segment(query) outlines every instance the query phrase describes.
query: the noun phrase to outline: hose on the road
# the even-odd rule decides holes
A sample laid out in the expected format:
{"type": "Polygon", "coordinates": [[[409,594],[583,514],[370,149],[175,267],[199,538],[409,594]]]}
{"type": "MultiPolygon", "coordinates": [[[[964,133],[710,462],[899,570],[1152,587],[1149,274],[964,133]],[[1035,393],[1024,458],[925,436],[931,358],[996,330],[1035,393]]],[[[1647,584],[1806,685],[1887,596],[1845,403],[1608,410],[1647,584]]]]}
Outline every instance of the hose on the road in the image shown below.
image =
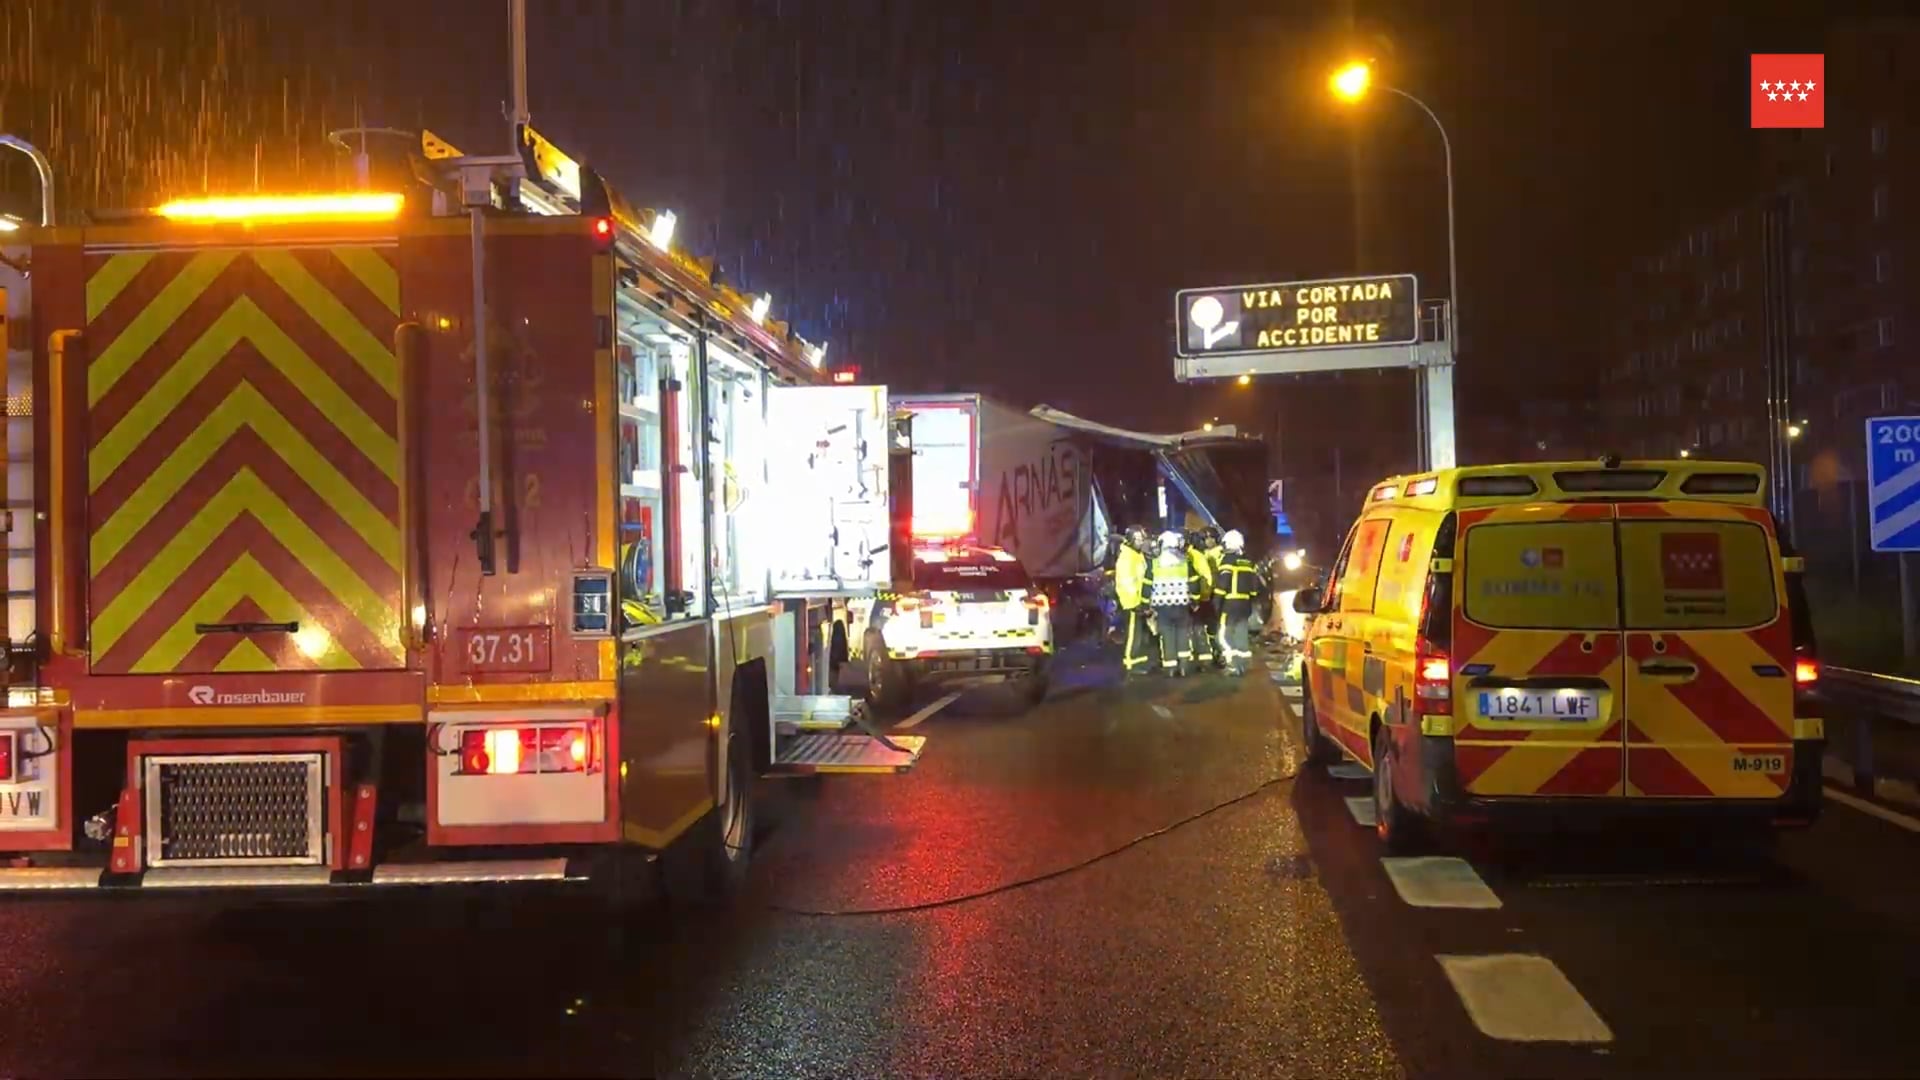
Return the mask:
{"type": "Polygon", "coordinates": [[[782,914],[814,918],[829,918],[919,913],[968,903],[1007,893],[1067,876],[1117,856],[1133,848],[1256,797],[1295,778],[1298,770],[1268,780],[1249,790],[1158,828],[1134,837],[1117,846],[1063,867],[967,893],[930,901],[882,907],[830,910],[804,909],[772,904],[769,909],[782,914]]]}

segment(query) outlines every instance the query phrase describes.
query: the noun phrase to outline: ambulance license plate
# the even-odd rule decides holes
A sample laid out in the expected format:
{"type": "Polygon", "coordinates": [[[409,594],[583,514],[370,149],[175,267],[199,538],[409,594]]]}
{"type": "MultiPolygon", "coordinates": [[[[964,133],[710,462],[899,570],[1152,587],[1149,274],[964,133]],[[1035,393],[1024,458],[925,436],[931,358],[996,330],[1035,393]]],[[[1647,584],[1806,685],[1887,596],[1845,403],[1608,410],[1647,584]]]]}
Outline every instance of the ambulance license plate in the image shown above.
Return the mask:
{"type": "Polygon", "coordinates": [[[1595,719],[1598,714],[1598,694],[1592,691],[1564,689],[1556,690],[1506,690],[1479,690],[1479,713],[1486,718],[1508,720],[1534,720],[1580,722],[1595,719]]]}

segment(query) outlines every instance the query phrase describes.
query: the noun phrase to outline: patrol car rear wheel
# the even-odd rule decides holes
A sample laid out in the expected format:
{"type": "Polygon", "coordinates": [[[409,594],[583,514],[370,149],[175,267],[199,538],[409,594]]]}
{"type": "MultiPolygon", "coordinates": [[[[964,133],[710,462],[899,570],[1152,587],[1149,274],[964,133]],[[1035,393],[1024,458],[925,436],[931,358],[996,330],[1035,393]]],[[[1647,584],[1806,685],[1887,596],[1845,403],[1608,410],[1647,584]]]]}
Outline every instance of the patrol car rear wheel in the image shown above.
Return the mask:
{"type": "Polygon", "coordinates": [[[1335,744],[1320,732],[1310,693],[1303,692],[1301,699],[1302,732],[1305,760],[1308,765],[1325,765],[1333,763],[1339,756],[1335,744]]]}
{"type": "Polygon", "coordinates": [[[867,700],[874,710],[883,715],[895,714],[905,710],[911,703],[913,689],[910,672],[904,665],[887,657],[884,644],[875,635],[868,638],[865,650],[867,685],[867,700]]]}
{"type": "Polygon", "coordinates": [[[1373,753],[1373,791],[1377,835],[1388,852],[1395,854],[1413,853],[1422,846],[1424,838],[1420,831],[1421,822],[1399,801],[1394,782],[1395,754],[1389,729],[1382,724],[1375,733],[1373,753]]]}

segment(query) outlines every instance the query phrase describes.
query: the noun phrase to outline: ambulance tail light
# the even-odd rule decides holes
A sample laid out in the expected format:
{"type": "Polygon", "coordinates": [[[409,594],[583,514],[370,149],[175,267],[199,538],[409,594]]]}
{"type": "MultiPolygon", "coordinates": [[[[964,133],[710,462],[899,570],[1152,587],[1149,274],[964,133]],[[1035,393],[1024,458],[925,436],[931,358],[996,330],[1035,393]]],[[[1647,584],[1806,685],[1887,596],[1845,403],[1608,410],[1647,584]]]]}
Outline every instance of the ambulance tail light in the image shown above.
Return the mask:
{"type": "Polygon", "coordinates": [[[1810,646],[1804,646],[1796,649],[1792,666],[1794,713],[1795,717],[1819,717],[1822,711],[1819,700],[1821,665],[1810,646]]]}
{"type": "Polygon", "coordinates": [[[503,726],[468,729],[461,734],[458,774],[477,776],[578,773],[598,771],[597,724],[570,724],[532,727],[503,726]]]}
{"type": "Polygon", "coordinates": [[[1798,718],[1819,718],[1822,710],[1818,699],[1821,671],[1817,645],[1804,580],[1804,561],[1782,541],[1786,615],[1789,621],[1793,650],[1792,671],[1794,696],[1794,715],[1798,718]]]}
{"type": "Polygon", "coordinates": [[[1458,519],[1450,512],[1436,529],[1426,589],[1422,595],[1415,652],[1415,692],[1418,710],[1428,714],[1452,714],[1453,661],[1451,655],[1454,616],[1452,563],[1458,519]]]}
{"type": "Polygon", "coordinates": [[[1415,694],[1424,713],[1450,713],[1452,708],[1451,696],[1452,664],[1450,657],[1423,639],[1417,645],[1415,671],[1415,694]]]}

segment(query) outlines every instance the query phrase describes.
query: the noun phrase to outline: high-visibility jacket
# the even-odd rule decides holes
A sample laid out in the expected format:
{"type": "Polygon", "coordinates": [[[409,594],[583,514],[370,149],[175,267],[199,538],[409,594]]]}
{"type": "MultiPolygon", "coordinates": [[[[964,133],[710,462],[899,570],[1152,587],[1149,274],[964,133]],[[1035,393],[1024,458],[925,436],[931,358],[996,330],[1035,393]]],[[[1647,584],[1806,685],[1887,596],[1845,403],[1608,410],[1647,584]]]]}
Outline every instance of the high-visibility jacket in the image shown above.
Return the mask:
{"type": "Polygon", "coordinates": [[[1140,606],[1144,600],[1144,589],[1148,572],[1148,561],[1144,553],[1130,546],[1123,545],[1119,550],[1114,569],[1114,578],[1116,599],[1123,610],[1131,610],[1140,606]]]}
{"type": "Polygon", "coordinates": [[[1195,574],[1200,581],[1193,598],[1197,602],[1204,602],[1211,597],[1214,568],[1210,557],[1203,549],[1191,548],[1189,552],[1189,561],[1195,574]]]}
{"type": "Polygon", "coordinates": [[[1219,599],[1230,601],[1254,599],[1264,591],[1265,585],[1257,566],[1245,553],[1225,556],[1214,576],[1214,590],[1219,599]]]}
{"type": "Polygon", "coordinates": [[[1226,551],[1223,545],[1216,544],[1200,550],[1205,559],[1208,576],[1210,583],[1218,572],[1226,556],[1226,551]]]}
{"type": "Polygon", "coordinates": [[[1162,553],[1154,558],[1149,565],[1147,594],[1149,603],[1156,607],[1185,607],[1196,601],[1201,596],[1201,588],[1204,583],[1193,560],[1176,553],[1162,553]]]}

